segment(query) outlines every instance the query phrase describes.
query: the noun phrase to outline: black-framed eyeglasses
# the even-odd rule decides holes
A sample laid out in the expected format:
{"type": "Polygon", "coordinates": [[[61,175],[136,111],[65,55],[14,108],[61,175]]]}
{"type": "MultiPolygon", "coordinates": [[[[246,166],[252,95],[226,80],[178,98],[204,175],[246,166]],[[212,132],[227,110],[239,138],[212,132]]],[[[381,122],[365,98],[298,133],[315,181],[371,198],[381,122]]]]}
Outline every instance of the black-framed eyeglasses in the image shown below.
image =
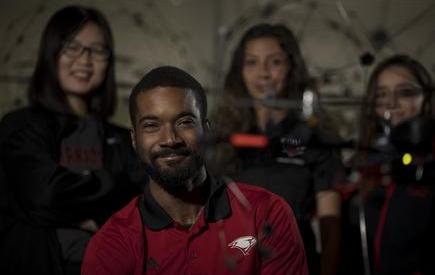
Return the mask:
{"type": "Polygon", "coordinates": [[[81,56],[85,52],[89,53],[90,57],[92,60],[103,61],[107,60],[110,57],[111,53],[105,46],[90,46],[90,47],[82,45],[82,44],[76,41],[71,41],[66,43],[62,50],[62,53],[72,58],[76,58],[81,56]]]}

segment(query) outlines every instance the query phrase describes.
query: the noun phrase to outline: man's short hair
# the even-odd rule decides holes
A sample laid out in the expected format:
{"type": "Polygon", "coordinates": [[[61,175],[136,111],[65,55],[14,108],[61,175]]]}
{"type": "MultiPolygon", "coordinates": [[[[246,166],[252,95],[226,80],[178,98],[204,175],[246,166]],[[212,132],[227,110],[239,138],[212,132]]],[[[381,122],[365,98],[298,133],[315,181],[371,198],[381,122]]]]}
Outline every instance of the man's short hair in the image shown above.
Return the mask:
{"type": "Polygon", "coordinates": [[[201,84],[188,73],[178,68],[171,66],[161,66],[149,71],[132,90],[129,99],[129,105],[130,117],[133,128],[135,127],[137,111],[138,110],[137,101],[137,97],[139,93],[158,87],[174,87],[188,89],[192,91],[199,105],[200,111],[201,119],[205,120],[207,113],[207,102],[205,92],[201,84]]]}

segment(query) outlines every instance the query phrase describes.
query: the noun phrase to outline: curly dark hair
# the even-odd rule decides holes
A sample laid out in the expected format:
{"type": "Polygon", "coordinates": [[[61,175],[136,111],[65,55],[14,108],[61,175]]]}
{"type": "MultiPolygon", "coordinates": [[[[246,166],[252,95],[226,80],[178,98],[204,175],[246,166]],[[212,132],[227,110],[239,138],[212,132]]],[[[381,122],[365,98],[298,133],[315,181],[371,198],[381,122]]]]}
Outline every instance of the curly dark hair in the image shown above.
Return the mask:
{"type": "MultiPolygon", "coordinates": [[[[229,69],[224,82],[224,88],[217,101],[213,112],[211,113],[210,118],[215,130],[219,133],[219,137],[224,140],[236,132],[247,132],[251,129],[256,126],[256,116],[253,107],[241,108],[239,103],[241,99],[245,99],[249,100],[251,97],[244,82],[242,73],[245,56],[245,49],[248,42],[255,39],[262,38],[276,38],[287,56],[291,69],[285,79],[284,89],[282,97],[294,100],[302,100],[302,96],[306,87],[310,82],[310,78],[296,38],[292,31],[285,26],[280,24],[273,25],[273,24],[262,23],[254,26],[247,30],[241,39],[234,52],[229,69]]],[[[213,162],[217,163],[217,172],[222,172],[230,174],[237,170],[235,152],[228,143],[223,142],[218,144],[215,153],[213,162]],[[226,168],[219,168],[219,166],[229,166],[226,168]]]]}

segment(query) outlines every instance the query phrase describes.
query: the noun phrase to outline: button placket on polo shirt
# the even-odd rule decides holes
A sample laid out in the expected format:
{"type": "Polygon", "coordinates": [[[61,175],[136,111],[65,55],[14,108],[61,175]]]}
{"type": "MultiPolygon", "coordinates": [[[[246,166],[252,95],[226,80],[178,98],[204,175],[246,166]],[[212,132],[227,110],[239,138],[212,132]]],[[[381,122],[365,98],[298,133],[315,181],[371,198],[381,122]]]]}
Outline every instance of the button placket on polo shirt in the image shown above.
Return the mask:
{"type": "Polygon", "coordinates": [[[187,239],[187,245],[188,265],[189,265],[188,270],[191,275],[199,275],[206,274],[203,270],[199,270],[201,266],[199,261],[200,257],[200,251],[201,251],[199,247],[197,247],[197,242],[198,238],[201,238],[202,233],[207,229],[207,225],[203,214],[202,212],[196,223],[192,227],[189,232],[190,232],[189,236],[187,239]]]}

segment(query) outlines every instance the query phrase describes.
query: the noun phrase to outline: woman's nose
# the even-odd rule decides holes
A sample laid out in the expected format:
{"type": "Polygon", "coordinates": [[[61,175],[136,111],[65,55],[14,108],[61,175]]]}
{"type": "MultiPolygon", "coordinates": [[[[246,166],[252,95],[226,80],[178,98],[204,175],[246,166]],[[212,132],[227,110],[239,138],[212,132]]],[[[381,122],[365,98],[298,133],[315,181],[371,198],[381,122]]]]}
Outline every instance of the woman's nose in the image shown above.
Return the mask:
{"type": "Polygon", "coordinates": [[[80,55],[75,59],[79,62],[86,64],[91,64],[92,58],[92,54],[91,49],[87,48],[84,48],[82,52],[81,51],[80,55]]]}
{"type": "Polygon", "coordinates": [[[269,78],[271,76],[270,67],[267,63],[261,63],[259,67],[259,76],[263,78],[269,78]]]}
{"type": "Polygon", "coordinates": [[[393,91],[387,96],[386,101],[385,107],[388,109],[394,109],[398,107],[398,102],[396,93],[393,91]]]}

